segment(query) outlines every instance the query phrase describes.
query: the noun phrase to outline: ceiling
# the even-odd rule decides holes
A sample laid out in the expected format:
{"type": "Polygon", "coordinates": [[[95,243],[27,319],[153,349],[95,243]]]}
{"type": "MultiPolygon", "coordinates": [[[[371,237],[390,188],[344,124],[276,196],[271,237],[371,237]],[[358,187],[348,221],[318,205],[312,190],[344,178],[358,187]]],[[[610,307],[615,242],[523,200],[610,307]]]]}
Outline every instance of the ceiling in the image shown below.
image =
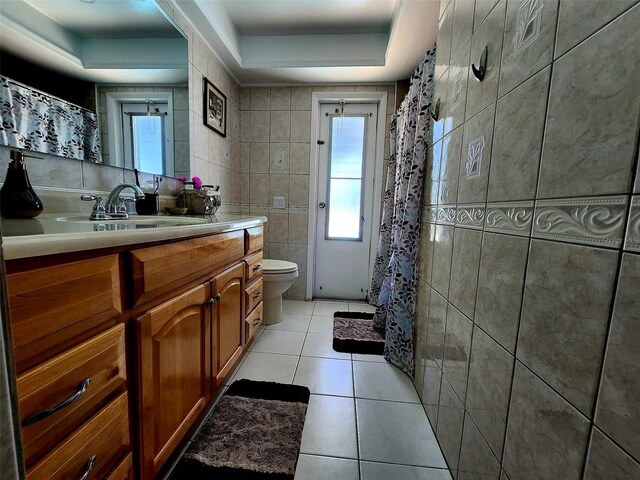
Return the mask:
{"type": "MultiPolygon", "coordinates": [[[[409,77],[428,49],[433,47],[437,35],[439,0],[166,0],[194,26],[241,85],[283,85],[313,83],[371,83],[390,82],[409,77]]],[[[87,80],[105,83],[178,83],[186,81],[187,69],[186,41],[153,0],[1,0],[0,8],[0,42],[3,49],[87,80]]]]}
{"type": "Polygon", "coordinates": [[[240,35],[304,35],[352,33],[388,33],[391,27],[396,0],[299,0],[295,1],[279,0],[224,0],[220,2],[240,35]]]}
{"type": "Polygon", "coordinates": [[[428,49],[434,46],[438,28],[439,0],[173,0],[174,5],[196,28],[239,82],[244,85],[260,85],[318,83],[369,83],[390,82],[409,77],[428,49]]]}

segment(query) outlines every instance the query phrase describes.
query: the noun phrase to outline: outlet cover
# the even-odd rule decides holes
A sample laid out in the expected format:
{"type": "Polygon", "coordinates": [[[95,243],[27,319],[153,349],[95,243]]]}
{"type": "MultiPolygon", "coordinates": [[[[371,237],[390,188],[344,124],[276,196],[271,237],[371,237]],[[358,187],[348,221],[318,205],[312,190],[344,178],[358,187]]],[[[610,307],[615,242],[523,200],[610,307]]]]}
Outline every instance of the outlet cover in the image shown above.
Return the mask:
{"type": "Polygon", "coordinates": [[[273,199],[273,208],[284,209],[285,207],[285,200],[283,196],[274,196],[273,199]]]}

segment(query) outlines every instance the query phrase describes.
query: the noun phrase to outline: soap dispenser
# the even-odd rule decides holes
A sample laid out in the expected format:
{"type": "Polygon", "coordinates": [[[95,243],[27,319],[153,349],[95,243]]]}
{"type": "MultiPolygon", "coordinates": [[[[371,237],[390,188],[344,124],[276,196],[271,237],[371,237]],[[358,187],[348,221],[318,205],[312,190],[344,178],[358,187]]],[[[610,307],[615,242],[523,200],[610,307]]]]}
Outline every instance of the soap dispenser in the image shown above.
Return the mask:
{"type": "Polygon", "coordinates": [[[11,150],[10,155],[11,160],[9,165],[4,183],[0,192],[0,211],[2,216],[10,218],[30,218],[38,216],[43,211],[43,204],[33,189],[29,180],[27,171],[24,162],[25,155],[21,151],[15,150],[11,150]]]}

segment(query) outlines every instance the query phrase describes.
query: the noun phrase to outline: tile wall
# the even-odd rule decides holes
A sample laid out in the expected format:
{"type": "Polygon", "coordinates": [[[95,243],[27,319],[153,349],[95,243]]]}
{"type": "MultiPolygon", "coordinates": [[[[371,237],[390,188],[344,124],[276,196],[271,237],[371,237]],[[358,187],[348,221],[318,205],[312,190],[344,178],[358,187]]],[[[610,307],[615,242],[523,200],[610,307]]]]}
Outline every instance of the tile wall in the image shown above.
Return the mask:
{"type": "MultiPolygon", "coordinates": [[[[267,216],[265,254],[268,258],[286,260],[298,263],[300,276],[286,294],[287,298],[304,299],[306,291],[307,255],[307,236],[309,207],[310,149],[312,92],[348,92],[387,91],[387,127],[395,106],[395,84],[384,85],[330,85],[295,87],[257,87],[243,88],[240,95],[241,181],[241,203],[251,214],[267,216]],[[272,207],[274,196],[284,196],[285,209],[277,209],[272,207]]],[[[388,146],[383,157],[388,161],[388,146]]],[[[385,138],[385,144],[389,145],[389,138],[385,138]]]]}
{"type": "Polygon", "coordinates": [[[640,5],[634,0],[442,0],[436,63],[435,97],[441,100],[440,118],[434,125],[425,195],[416,321],[417,369],[415,385],[455,479],[640,479],[640,180],[638,172],[638,134],[640,106],[640,5]],[[483,82],[477,81],[470,66],[478,63],[483,47],[488,46],[488,68],[483,82]]]}

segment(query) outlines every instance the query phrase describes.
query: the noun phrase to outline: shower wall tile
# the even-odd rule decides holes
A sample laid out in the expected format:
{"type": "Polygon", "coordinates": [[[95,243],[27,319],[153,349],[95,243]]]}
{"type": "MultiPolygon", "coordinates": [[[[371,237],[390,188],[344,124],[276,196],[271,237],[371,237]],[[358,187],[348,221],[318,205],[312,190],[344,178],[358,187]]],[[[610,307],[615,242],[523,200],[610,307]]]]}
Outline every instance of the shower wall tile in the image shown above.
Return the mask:
{"type": "Polygon", "coordinates": [[[451,276],[449,296],[449,301],[457,308],[469,318],[473,318],[474,312],[479,266],[480,253],[482,241],[482,232],[468,229],[456,228],[455,231],[452,257],[451,276]]]}
{"type": "Polygon", "coordinates": [[[438,191],[441,159],[442,147],[442,141],[437,141],[433,146],[427,150],[427,156],[425,170],[425,191],[423,197],[423,205],[436,205],[438,202],[438,191]]]}
{"type": "Polygon", "coordinates": [[[496,457],[501,458],[505,432],[514,364],[514,357],[479,328],[475,325],[473,335],[473,341],[469,371],[469,378],[466,402],[466,409],[473,419],[496,457]]]}
{"type": "Polygon", "coordinates": [[[558,17],[558,29],[555,50],[555,58],[559,57],[584,40],[610,21],[615,18],[637,2],[637,0],[612,0],[590,1],[586,2],[582,0],[561,0],[558,17]]]}
{"type": "MultiPolygon", "coordinates": [[[[419,278],[417,279],[416,286],[416,300],[415,323],[414,331],[418,339],[426,342],[427,335],[428,320],[430,293],[431,289],[425,281],[419,278]]],[[[418,392],[421,392],[421,388],[417,388],[418,392]]],[[[419,377],[416,373],[416,379],[419,377]]],[[[425,350],[426,348],[426,343],[425,344],[425,350]]]]}
{"type": "Polygon", "coordinates": [[[546,68],[499,100],[497,105],[496,112],[488,196],[489,202],[499,201],[535,199],[537,176],[541,153],[550,76],[550,68],[546,68]]]}
{"type": "Polygon", "coordinates": [[[471,49],[470,60],[472,64],[478,67],[480,63],[480,57],[485,47],[487,47],[487,66],[483,80],[479,81],[471,71],[469,75],[467,102],[465,118],[469,119],[488,106],[496,101],[498,90],[498,82],[500,67],[505,16],[505,9],[507,0],[501,0],[489,15],[480,28],[476,30],[471,40],[471,49]]]}
{"type": "Polygon", "coordinates": [[[463,129],[458,129],[443,138],[442,143],[442,149],[440,169],[439,187],[438,191],[439,199],[438,204],[451,204],[456,202],[458,190],[458,180],[462,147],[463,129]]]}
{"type": "MultiPolygon", "coordinates": [[[[440,395],[440,387],[442,379],[442,373],[440,368],[432,359],[428,359],[425,365],[423,381],[423,388],[421,396],[422,403],[428,418],[435,433],[437,427],[438,410],[440,395]]],[[[427,350],[429,354],[428,347],[427,350]]]]}
{"type": "Polygon", "coordinates": [[[448,296],[451,267],[451,261],[453,245],[454,228],[452,226],[436,225],[432,282],[432,287],[443,295],[448,296]]]}
{"type": "Polygon", "coordinates": [[[460,456],[458,476],[458,480],[493,479],[498,480],[500,473],[500,464],[494,455],[478,429],[467,413],[465,416],[460,456]]]}
{"type": "Polygon", "coordinates": [[[466,203],[485,202],[487,197],[487,191],[491,159],[495,104],[493,104],[469,120],[464,125],[464,130],[458,181],[458,203],[466,203]]]}
{"type": "Polygon", "coordinates": [[[558,6],[558,0],[509,0],[507,5],[502,60],[499,87],[499,96],[501,97],[551,63],[553,54],[558,6]]]}
{"type": "Polygon", "coordinates": [[[464,406],[445,377],[444,375],[441,380],[440,397],[437,421],[437,436],[442,452],[454,478],[457,478],[457,468],[461,443],[464,417],[464,406]]]}
{"type": "Polygon", "coordinates": [[[468,79],[470,67],[470,41],[462,50],[453,57],[449,69],[446,112],[445,126],[444,133],[446,134],[460,126],[464,121],[467,93],[468,79]]]}
{"type": "Polygon", "coordinates": [[[598,429],[594,427],[591,438],[583,480],[597,480],[601,479],[614,480],[626,480],[636,478],[640,478],[640,464],[627,454],[610,440],[598,429]]]}
{"type": "Polygon", "coordinates": [[[640,459],[640,426],[638,420],[640,416],[640,341],[640,324],[638,314],[640,310],[640,255],[625,253],[623,257],[609,335],[595,419],[596,424],[637,459],[640,459]]]}
{"type": "Polygon", "coordinates": [[[420,243],[420,256],[421,260],[418,265],[418,277],[430,284],[432,280],[433,255],[434,251],[436,226],[429,223],[423,223],[421,228],[420,243]]]}
{"type": "Polygon", "coordinates": [[[586,415],[591,415],[601,361],[618,256],[618,252],[580,246],[533,240],[531,245],[519,333],[517,357],[557,391],[586,415]]]}
{"type": "Polygon", "coordinates": [[[638,127],[638,112],[640,108],[640,64],[637,60],[636,50],[640,42],[640,4],[627,12],[556,62],[553,69],[538,192],[539,198],[627,193],[631,185],[638,127]],[[597,75],[589,64],[594,58],[598,58],[597,75]]]}
{"type": "Polygon", "coordinates": [[[589,429],[589,421],[560,396],[518,362],[516,363],[504,454],[503,467],[512,480],[544,480],[548,479],[579,480],[589,429]]]}
{"type": "Polygon", "coordinates": [[[452,34],[454,15],[454,2],[450,2],[439,22],[439,26],[438,41],[436,53],[436,63],[434,69],[434,77],[437,82],[449,67],[451,55],[452,34]]]}
{"type": "Polygon", "coordinates": [[[428,350],[439,367],[442,368],[444,356],[445,333],[445,329],[447,317],[447,300],[431,288],[429,302],[429,309],[427,315],[427,332],[426,341],[428,350]]]}
{"type": "Polygon", "coordinates": [[[498,2],[498,0],[476,0],[475,6],[474,17],[474,31],[478,30],[482,23],[488,15],[498,2]]]}
{"type": "Polygon", "coordinates": [[[515,350],[520,314],[529,240],[528,239],[497,234],[485,233],[483,239],[478,282],[478,291],[474,322],[493,337],[499,344],[513,354],[515,350]]]}
{"type": "Polygon", "coordinates": [[[468,41],[470,39],[473,29],[473,21],[475,0],[454,0],[454,14],[452,34],[451,53],[454,57],[468,41]]]}
{"type": "Polygon", "coordinates": [[[444,350],[443,373],[458,396],[463,402],[466,396],[466,390],[472,335],[473,323],[453,306],[450,303],[447,308],[447,318],[444,350]]]}

